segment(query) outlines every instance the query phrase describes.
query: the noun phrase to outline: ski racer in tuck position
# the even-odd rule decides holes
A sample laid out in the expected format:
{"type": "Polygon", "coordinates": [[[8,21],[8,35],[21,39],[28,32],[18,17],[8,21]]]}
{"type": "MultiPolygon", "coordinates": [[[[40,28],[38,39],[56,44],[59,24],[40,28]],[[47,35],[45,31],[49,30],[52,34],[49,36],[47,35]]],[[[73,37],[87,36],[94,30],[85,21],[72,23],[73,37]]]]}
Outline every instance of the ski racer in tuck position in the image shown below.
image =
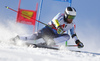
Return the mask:
{"type": "Polygon", "coordinates": [[[79,40],[75,32],[75,25],[73,21],[73,19],[74,19],[76,15],[76,11],[75,8],[71,7],[68,7],[66,8],[64,13],[59,13],[52,19],[53,20],[48,23],[49,26],[46,26],[37,32],[30,36],[23,37],[18,35],[14,38],[14,39],[18,38],[22,40],[36,40],[42,38],[44,39],[45,43],[47,46],[51,46],[61,42],[65,42],[69,40],[70,38],[69,34],[65,31],[71,30],[70,31],[70,33],[72,37],[75,41],[75,42],[78,46],[78,48],[83,48],[84,47],[83,43],[79,40]],[[52,27],[49,27],[50,26],[52,27]]]}

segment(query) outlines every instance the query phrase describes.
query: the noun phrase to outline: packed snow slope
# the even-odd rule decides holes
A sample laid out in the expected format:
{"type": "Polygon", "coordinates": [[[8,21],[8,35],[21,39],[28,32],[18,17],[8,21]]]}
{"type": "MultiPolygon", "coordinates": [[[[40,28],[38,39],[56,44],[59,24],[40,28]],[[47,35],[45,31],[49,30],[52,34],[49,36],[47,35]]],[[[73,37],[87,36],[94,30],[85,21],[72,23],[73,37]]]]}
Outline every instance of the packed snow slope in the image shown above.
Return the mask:
{"type": "Polygon", "coordinates": [[[34,48],[22,46],[16,46],[14,45],[1,42],[0,45],[0,61],[100,61],[100,54],[86,53],[76,52],[72,52],[66,49],[59,50],[55,50],[40,48],[34,48]]]}
{"type": "MultiPolygon", "coordinates": [[[[22,35],[29,34],[28,32],[30,32],[28,28],[27,30],[27,27],[23,25],[19,24],[17,24],[13,21],[10,20],[10,23],[9,21],[9,19],[7,23],[7,21],[3,23],[0,23],[0,61],[100,61],[100,53],[82,52],[75,52],[69,51],[70,48],[61,47],[63,48],[60,50],[55,50],[40,48],[36,48],[28,47],[24,44],[20,42],[18,43],[20,44],[14,45],[13,43],[9,42],[10,40],[10,38],[14,37],[18,34],[22,35]]],[[[73,49],[72,47],[71,49],[73,49]]]]}

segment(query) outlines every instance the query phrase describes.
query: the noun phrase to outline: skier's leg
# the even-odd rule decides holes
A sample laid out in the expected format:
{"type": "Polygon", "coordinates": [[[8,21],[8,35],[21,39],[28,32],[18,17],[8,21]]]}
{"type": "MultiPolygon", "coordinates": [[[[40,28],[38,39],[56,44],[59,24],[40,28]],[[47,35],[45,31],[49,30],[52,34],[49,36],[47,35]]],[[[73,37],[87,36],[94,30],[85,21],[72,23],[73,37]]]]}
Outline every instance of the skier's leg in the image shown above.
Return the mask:
{"type": "Polygon", "coordinates": [[[41,36],[39,33],[34,33],[33,35],[27,36],[19,36],[20,40],[36,40],[42,37],[41,36]]]}
{"type": "Polygon", "coordinates": [[[64,41],[64,43],[70,39],[70,36],[67,34],[62,34],[62,35],[55,38],[54,39],[54,40],[56,44],[62,44],[64,41]]]}
{"type": "Polygon", "coordinates": [[[56,44],[60,44],[69,40],[70,38],[71,37],[67,34],[62,34],[58,35],[57,33],[57,35],[48,27],[44,27],[46,28],[43,28],[41,32],[42,32],[42,37],[48,46],[51,46],[56,44]]]}
{"type": "Polygon", "coordinates": [[[56,45],[55,44],[55,43],[53,39],[55,37],[55,33],[47,26],[41,30],[42,34],[42,38],[43,38],[47,45],[48,46],[56,45]]]}
{"type": "Polygon", "coordinates": [[[14,38],[12,39],[14,40],[18,40],[19,39],[25,41],[30,40],[34,41],[32,40],[36,40],[42,37],[41,35],[41,31],[39,31],[33,34],[34,35],[26,36],[22,36],[18,35],[14,38]]]}

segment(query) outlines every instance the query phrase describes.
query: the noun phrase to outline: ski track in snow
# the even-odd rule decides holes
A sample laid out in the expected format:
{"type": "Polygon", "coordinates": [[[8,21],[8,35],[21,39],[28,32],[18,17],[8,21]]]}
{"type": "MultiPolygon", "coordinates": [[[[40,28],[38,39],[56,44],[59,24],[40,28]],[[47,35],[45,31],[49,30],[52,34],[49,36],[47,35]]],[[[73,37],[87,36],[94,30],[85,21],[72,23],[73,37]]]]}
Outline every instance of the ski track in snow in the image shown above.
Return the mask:
{"type": "Polygon", "coordinates": [[[40,48],[35,48],[23,46],[18,46],[6,43],[1,42],[0,45],[0,61],[100,61],[100,54],[86,53],[76,52],[72,52],[66,49],[59,50],[55,50],[40,48]]]}

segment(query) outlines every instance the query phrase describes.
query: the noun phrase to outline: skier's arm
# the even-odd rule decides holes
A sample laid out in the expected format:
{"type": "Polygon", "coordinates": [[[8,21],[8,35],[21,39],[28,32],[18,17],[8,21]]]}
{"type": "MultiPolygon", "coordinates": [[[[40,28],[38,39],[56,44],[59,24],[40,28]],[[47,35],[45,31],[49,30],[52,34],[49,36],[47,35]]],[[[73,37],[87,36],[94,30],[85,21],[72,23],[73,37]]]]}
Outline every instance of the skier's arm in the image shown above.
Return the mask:
{"type": "Polygon", "coordinates": [[[59,16],[60,18],[60,13],[58,13],[52,20],[52,21],[56,28],[57,28],[61,25],[60,24],[58,20],[59,16]]]}
{"type": "Polygon", "coordinates": [[[58,35],[59,34],[63,34],[63,30],[62,26],[61,26],[59,21],[58,20],[59,17],[61,17],[61,14],[59,12],[53,19],[52,21],[55,26],[57,30],[58,35]]]}
{"type": "Polygon", "coordinates": [[[72,37],[75,41],[79,39],[78,38],[76,34],[75,29],[76,26],[75,25],[71,28],[73,29],[70,29],[70,33],[72,37]]]}
{"type": "Polygon", "coordinates": [[[57,19],[56,18],[54,22],[56,29],[57,27],[57,33],[59,34],[63,34],[64,32],[62,27],[57,19]]]}
{"type": "Polygon", "coordinates": [[[78,49],[79,48],[85,47],[84,46],[82,42],[81,43],[77,36],[75,30],[75,25],[71,28],[73,29],[70,29],[71,34],[72,38],[76,41],[74,42],[78,45],[78,49]]]}

